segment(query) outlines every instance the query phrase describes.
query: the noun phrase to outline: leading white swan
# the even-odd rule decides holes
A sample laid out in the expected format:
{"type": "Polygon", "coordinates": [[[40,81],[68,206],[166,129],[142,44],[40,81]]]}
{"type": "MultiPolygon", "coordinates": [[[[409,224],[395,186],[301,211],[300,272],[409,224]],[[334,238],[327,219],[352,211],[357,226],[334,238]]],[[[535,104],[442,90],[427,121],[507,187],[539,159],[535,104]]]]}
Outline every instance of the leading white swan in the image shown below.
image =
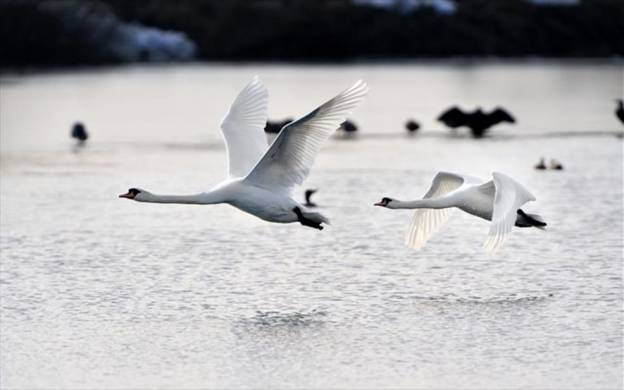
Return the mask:
{"type": "Polygon", "coordinates": [[[490,233],[483,247],[489,252],[495,252],[503,245],[514,225],[518,227],[532,227],[543,228],[547,225],[540,216],[526,213],[519,208],[526,203],[537,199],[520,184],[513,179],[501,173],[494,172],[492,180],[486,182],[478,178],[446,172],[439,172],[435,177],[430,188],[422,199],[413,201],[401,201],[386,197],[374,205],[394,209],[416,209],[405,240],[406,245],[415,249],[420,249],[437,230],[447,221],[450,208],[456,207],[470,214],[491,221],[490,233]]]}
{"type": "Polygon", "coordinates": [[[269,148],[264,131],[267,119],[268,91],[256,76],[237,96],[221,124],[221,128],[227,151],[229,177],[209,191],[193,195],[158,195],[139,188],[130,188],[127,193],[118,196],[140,202],[192,204],[214,204],[225,203],[269,222],[286,223],[299,222],[303,225],[322,230],[322,223],[328,223],[328,219],[319,213],[309,211],[291,197],[293,187],[302,183],[308,175],[315,158],[324,142],[363,100],[368,90],[366,84],[361,80],[308,114],[284,127],[269,148]]]}

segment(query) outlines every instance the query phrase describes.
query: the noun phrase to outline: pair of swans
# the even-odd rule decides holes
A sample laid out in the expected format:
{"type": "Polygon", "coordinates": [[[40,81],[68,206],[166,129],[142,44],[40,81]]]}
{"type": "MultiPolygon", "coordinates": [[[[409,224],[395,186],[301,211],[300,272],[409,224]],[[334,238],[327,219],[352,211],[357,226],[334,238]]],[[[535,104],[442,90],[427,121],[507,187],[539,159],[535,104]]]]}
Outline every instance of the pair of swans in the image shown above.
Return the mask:
{"type": "MultiPolygon", "coordinates": [[[[209,191],[193,195],[160,195],[138,188],[131,188],[119,197],[141,202],[191,204],[216,204],[225,203],[269,222],[284,223],[298,222],[303,225],[321,230],[329,220],[320,213],[311,211],[292,198],[292,189],[305,180],[322,145],[329,137],[363,100],[368,90],[367,85],[361,80],[306,115],[284,126],[272,144],[268,147],[264,129],[267,119],[268,91],[256,76],[237,96],[221,124],[221,128],[227,151],[228,167],[228,178],[209,191]]],[[[510,178],[502,174],[494,173],[494,180],[486,183],[470,177],[440,172],[423,200],[407,202],[384,198],[376,205],[394,209],[417,209],[405,243],[419,249],[447,218],[448,208],[457,207],[469,213],[493,221],[486,247],[489,251],[498,249],[513,226],[545,226],[540,218],[523,212],[520,208],[526,202],[535,199],[527,190],[510,178]]]]}

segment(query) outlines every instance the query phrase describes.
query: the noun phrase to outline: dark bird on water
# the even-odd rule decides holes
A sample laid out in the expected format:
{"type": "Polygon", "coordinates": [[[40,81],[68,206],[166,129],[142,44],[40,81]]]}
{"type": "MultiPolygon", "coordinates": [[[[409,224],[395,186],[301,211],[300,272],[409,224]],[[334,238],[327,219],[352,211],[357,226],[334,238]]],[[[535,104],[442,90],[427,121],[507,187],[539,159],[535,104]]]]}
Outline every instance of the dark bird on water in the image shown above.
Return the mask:
{"type": "Polygon", "coordinates": [[[318,189],[307,189],[305,192],[305,201],[304,206],[307,207],[316,207],[317,205],[311,201],[311,196],[318,191],[316,190],[318,189]]]}
{"type": "Polygon", "coordinates": [[[622,99],[616,99],[616,101],[618,104],[618,105],[615,111],[615,114],[622,123],[624,123],[624,103],[622,99]]]}
{"type": "Polygon", "coordinates": [[[534,168],[537,170],[545,170],[547,168],[545,163],[545,159],[542,157],[538,163],[539,164],[536,164],[534,168]]]}
{"type": "Polygon", "coordinates": [[[495,108],[492,112],[486,113],[480,108],[472,112],[464,112],[455,105],[441,114],[437,119],[439,121],[451,128],[456,128],[464,126],[469,127],[474,138],[479,138],[483,137],[487,130],[493,126],[502,122],[515,123],[514,117],[507,111],[499,107],[495,108]]]}
{"type": "Polygon", "coordinates": [[[268,120],[264,129],[265,132],[275,134],[279,133],[282,128],[286,125],[290,123],[295,119],[292,118],[287,118],[281,121],[274,121],[268,120]]]}
{"type": "Polygon", "coordinates": [[[71,134],[70,132],[71,137],[77,140],[78,140],[78,144],[81,145],[88,139],[88,134],[86,130],[86,127],[80,122],[76,122],[72,127],[71,134]]]}
{"type": "MultiPolygon", "coordinates": [[[[282,128],[293,121],[293,118],[287,118],[281,121],[274,121],[268,120],[265,126],[264,131],[268,133],[276,134],[280,132],[282,128]]],[[[357,131],[358,129],[357,125],[353,122],[349,120],[345,120],[340,126],[339,130],[341,130],[347,133],[352,133],[357,131]]]]}
{"type": "Polygon", "coordinates": [[[405,123],[405,127],[407,131],[411,134],[413,134],[419,130],[420,126],[420,124],[414,120],[413,119],[410,119],[405,123]]]}
{"type": "Polygon", "coordinates": [[[554,159],[551,159],[549,168],[552,170],[563,170],[563,165],[558,161],[554,159]]]}
{"type": "Polygon", "coordinates": [[[353,122],[347,119],[341,124],[339,129],[347,133],[356,132],[358,129],[357,125],[353,122]]]}

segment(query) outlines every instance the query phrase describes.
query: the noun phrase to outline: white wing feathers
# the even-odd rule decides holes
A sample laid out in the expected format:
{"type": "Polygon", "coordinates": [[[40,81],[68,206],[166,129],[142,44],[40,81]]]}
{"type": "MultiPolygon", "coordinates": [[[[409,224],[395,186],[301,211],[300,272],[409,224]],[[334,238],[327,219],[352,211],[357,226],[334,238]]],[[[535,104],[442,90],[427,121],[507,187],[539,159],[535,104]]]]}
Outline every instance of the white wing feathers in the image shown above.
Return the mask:
{"type": "Polygon", "coordinates": [[[496,252],[504,243],[516,222],[517,214],[517,210],[527,202],[536,200],[532,194],[520,184],[511,178],[501,173],[493,172],[493,178],[495,189],[495,194],[492,219],[490,230],[487,240],[484,244],[484,248],[490,253],[496,252]]]}
{"type": "MultiPolygon", "coordinates": [[[[414,249],[420,249],[428,240],[448,219],[450,210],[451,209],[417,209],[414,213],[412,220],[405,239],[405,245],[414,249]]],[[[462,176],[451,173],[443,172],[439,172],[434,178],[430,188],[423,198],[433,198],[443,196],[459,188],[464,184],[466,180],[472,180],[472,178],[466,178],[462,176]]]]}
{"type": "Polygon", "coordinates": [[[324,142],[339,126],[346,118],[363,100],[368,90],[366,84],[360,80],[352,86],[305,116],[291,123],[284,127],[266,153],[245,179],[250,183],[284,193],[289,193],[294,186],[302,183],[308,175],[315,158],[324,142]]]}
{"type": "Polygon", "coordinates": [[[226,146],[228,159],[228,173],[230,177],[245,177],[257,163],[268,148],[267,140],[264,131],[267,119],[268,103],[268,91],[256,75],[250,83],[246,85],[233,102],[228,112],[221,123],[221,127],[226,146]]]}

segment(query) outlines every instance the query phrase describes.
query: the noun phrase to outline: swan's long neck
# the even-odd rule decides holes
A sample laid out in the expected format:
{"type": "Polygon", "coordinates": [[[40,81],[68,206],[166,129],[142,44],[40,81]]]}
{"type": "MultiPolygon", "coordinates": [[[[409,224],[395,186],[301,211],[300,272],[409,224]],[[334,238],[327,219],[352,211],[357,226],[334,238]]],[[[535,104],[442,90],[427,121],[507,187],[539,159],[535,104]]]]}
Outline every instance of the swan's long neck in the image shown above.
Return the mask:
{"type": "Polygon", "coordinates": [[[436,209],[441,209],[450,207],[454,207],[450,202],[443,198],[434,198],[430,199],[423,199],[411,201],[406,201],[394,200],[389,203],[387,207],[393,209],[417,209],[421,208],[436,209]]]}
{"type": "Polygon", "coordinates": [[[144,193],[134,199],[135,200],[140,202],[157,203],[187,204],[214,204],[223,203],[224,199],[216,193],[206,192],[208,193],[203,193],[191,195],[161,195],[149,193],[144,193]]]}

